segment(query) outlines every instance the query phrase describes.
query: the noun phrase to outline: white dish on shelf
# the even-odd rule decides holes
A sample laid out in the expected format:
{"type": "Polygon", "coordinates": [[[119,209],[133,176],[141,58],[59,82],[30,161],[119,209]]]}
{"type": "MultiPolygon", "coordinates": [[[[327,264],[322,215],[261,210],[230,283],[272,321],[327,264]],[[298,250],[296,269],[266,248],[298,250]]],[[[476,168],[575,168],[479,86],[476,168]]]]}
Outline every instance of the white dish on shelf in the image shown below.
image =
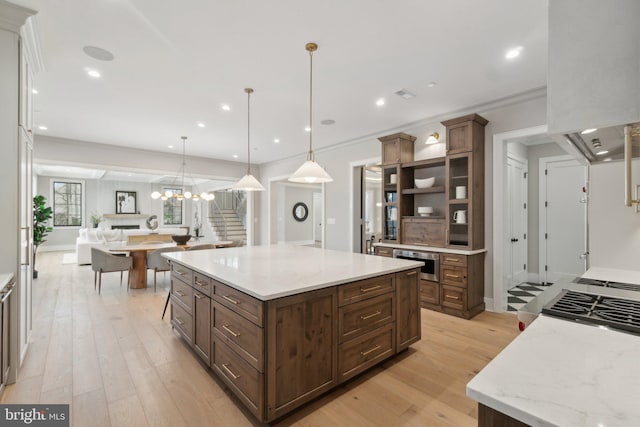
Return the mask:
{"type": "Polygon", "coordinates": [[[429,213],[419,213],[418,215],[422,217],[429,217],[433,214],[429,213]]]}
{"type": "Polygon", "coordinates": [[[429,188],[433,186],[435,182],[435,177],[429,177],[431,178],[419,179],[414,179],[415,187],[420,189],[425,188],[429,188]]]}
{"type": "Polygon", "coordinates": [[[434,210],[433,211],[433,207],[418,207],[417,210],[418,214],[432,214],[434,210]]]}

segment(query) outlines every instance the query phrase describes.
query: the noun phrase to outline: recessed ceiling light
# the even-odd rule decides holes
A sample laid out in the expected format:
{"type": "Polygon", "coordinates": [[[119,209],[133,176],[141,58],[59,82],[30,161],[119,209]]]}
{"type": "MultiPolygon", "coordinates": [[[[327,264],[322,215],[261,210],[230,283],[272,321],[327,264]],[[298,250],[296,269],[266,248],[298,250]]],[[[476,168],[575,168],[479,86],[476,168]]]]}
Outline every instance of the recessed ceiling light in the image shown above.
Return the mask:
{"type": "Polygon", "coordinates": [[[231,108],[230,107],[228,104],[222,104],[221,106],[222,110],[226,111],[230,111],[231,108]]]}
{"type": "Polygon", "coordinates": [[[201,122],[198,122],[197,125],[198,127],[203,128],[205,127],[205,124],[201,122]]]}
{"type": "Polygon", "coordinates": [[[38,94],[38,90],[36,89],[32,89],[32,93],[34,94],[38,94]]]}
{"type": "Polygon", "coordinates": [[[376,100],[376,105],[379,106],[384,106],[385,104],[385,99],[383,98],[378,98],[380,99],[376,100]]]}
{"type": "Polygon", "coordinates": [[[508,50],[504,57],[507,59],[514,59],[518,57],[521,53],[523,49],[523,47],[522,46],[518,46],[518,47],[508,50]]]}
{"type": "Polygon", "coordinates": [[[432,88],[438,84],[435,82],[431,82],[426,85],[430,88],[432,88]]]}
{"type": "Polygon", "coordinates": [[[604,161],[608,162],[612,160],[612,158],[610,157],[606,158],[602,161],[604,161]]]}
{"type": "Polygon", "coordinates": [[[598,155],[603,155],[608,153],[610,151],[606,150],[603,150],[596,153],[598,155]]]}
{"type": "Polygon", "coordinates": [[[169,150],[170,149],[173,149],[175,147],[172,145],[168,145],[169,150]]]}
{"type": "Polygon", "coordinates": [[[86,46],[82,49],[87,55],[95,59],[105,61],[111,61],[114,59],[114,55],[110,52],[102,48],[93,46],[86,46]]]}
{"type": "Polygon", "coordinates": [[[86,69],[87,74],[91,77],[96,78],[100,78],[101,76],[100,72],[96,70],[92,69],[86,69]]]}
{"type": "Polygon", "coordinates": [[[311,130],[312,129],[308,126],[306,126],[304,130],[306,131],[304,132],[310,132],[311,130]]]}
{"type": "Polygon", "coordinates": [[[581,132],[581,134],[585,135],[588,134],[592,133],[598,130],[597,128],[589,128],[591,129],[586,129],[581,132]]]}
{"type": "Polygon", "coordinates": [[[275,143],[280,143],[280,139],[276,138],[272,141],[275,143]]]}
{"type": "Polygon", "coordinates": [[[38,129],[43,130],[48,130],[48,127],[43,125],[39,125],[38,128],[38,129]]]}
{"type": "Polygon", "coordinates": [[[236,153],[235,155],[234,153],[233,158],[238,158],[239,157],[236,153]]]}
{"type": "Polygon", "coordinates": [[[335,124],[335,120],[331,119],[326,119],[319,122],[323,125],[331,125],[335,124]]]}
{"type": "Polygon", "coordinates": [[[129,177],[131,177],[133,175],[129,173],[129,174],[126,175],[129,177]]]}

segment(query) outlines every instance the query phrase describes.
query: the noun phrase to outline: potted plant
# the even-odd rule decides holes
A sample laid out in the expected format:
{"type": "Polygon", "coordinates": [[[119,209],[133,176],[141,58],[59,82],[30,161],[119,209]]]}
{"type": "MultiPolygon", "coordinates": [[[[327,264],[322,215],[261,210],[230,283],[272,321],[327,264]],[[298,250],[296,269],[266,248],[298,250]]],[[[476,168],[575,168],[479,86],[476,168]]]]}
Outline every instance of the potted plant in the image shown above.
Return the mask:
{"type": "Polygon", "coordinates": [[[100,222],[102,222],[104,219],[101,214],[93,212],[90,218],[92,225],[93,223],[93,228],[97,228],[100,222]]]}
{"type": "Polygon", "coordinates": [[[47,206],[46,205],[46,198],[40,194],[33,197],[33,242],[34,246],[33,251],[33,278],[38,278],[38,273],[35,268],[37,248],[47,241],[43,238],[49,234],[47,233],[53,231],[52,227],[47,225],[48,221],[52,218],[52,208],[47,206]]]}

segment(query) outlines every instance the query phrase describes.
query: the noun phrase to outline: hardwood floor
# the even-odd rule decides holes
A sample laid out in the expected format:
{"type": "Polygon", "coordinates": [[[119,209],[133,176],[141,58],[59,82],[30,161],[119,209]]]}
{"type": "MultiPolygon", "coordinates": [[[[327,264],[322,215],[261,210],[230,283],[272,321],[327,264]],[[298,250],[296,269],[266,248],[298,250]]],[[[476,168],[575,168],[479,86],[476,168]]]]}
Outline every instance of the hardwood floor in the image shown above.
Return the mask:
{"type": "MultiPolygon", "coordinates": [[[[223,385],[196,358],[171,329],[168,315],[161,321],[169,280],[158,274],[158,291],[154,294],[153,287],[127,291],[126,286],[120,287],[118,272],[103,275],[102,296],[93,290],[93,274],[90,267],[62,263],[62,252],[38,253],[39,278],[34,280],[33,329],[31,344],[17,383],[7,387],[0,401],[4,403],[70,403],[73,426],[249,426],[257,423],[225,390],[223,385]]],[[[518,334],[516,317],[511,314],[483,313],[469,321],[422,309],[422,340],[400,355],[304,407],[278,422],[279,426],[381,425],[434,426],[477,426],[477,404],[465,395],[465,384],[518,334]]]]}

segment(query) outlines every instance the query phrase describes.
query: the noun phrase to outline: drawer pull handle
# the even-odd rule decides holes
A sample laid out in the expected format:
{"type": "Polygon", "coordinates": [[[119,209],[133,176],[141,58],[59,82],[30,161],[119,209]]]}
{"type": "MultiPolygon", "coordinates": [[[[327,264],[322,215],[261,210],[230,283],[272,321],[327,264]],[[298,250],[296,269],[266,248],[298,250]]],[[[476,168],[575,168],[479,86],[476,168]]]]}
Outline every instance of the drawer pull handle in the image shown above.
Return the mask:
{"type": "Polygon", "coordinates": [[[453,278],[457,279],[461,277],[458,275],[445,274],[445,276],[449,278],[453,278]]]}
{"type": "Polygon", "coordinates": [[[370,292],[376,290],[381,289],[381,287],[380,285],[376,285],[368,288],[364,288],[360,287],[361,294],[362,293],[370,292]]]}
{"type": "Polygon", "coordinates": [[[447,262],[453,262],[457,263],[461,262],[461,260],[456,258],[447,258],[447,262]]]}
{"type": "Polygon", "coordinates": [[[410,272],[409,272],[405,275],[409,276],[417,274],[417,273],[416,271],[412,271],[410,272]]]}
{"type": "Polygon", "coordinates": [[[376,351],[382,347],[379,345],[375,345],[374,347],[369,350],[362,352],[361,353],[362,356],[366,356],[371,353],[375,351],[376,351]]]}
{"type": "Polygon", "coordinates": [[[184,326],[184,321],[178,317],[176,315],[175,319],[178,324],[182,326],[183,324],[184,326]]]}
{"type": "Polygon", "coordinates": [[[456,296],[449,295],[445,295],[446,298],[457,300],[460,300],[460,297],[456,296]]]}
{"type": "Polygon", "coordinates": [[[228,366],[228,364],[222,364],[222,366],[231,376],[234,380],[238,380],[240,377],[240,375],[236,375],[228,366]]]}
{"type": "Polygon", "coordinates": [[[187,294],[184,294],[182,291],[178,290],[174,292],[176,293],[176,294],[181,297],[183,297],[187,294]]]}
{"type": "Polygon", "coordinates": [[[362,315],[360,316],[361,320],[367,320],[376,316],[377,316],[381,314],[381,311],[377,311],[373,313],[368,315],[362,315]]]}
{"type": "Polygon", "coordinates": [[[175,273],[181,276],[185,275],[187,273],[185,272],[177,269],[173,271],[175,272],[175,273]]]}
{"type": "Polygon", "coordinates": [[[238,301],[228,296],[224,295],[223,294],[222,298],[230,302],[235,305],[241,304],[240,303],[240,301],[238,301]]]}
{"type": "Polygon", "coordinates": [[[222,328],[225,330],[234,337],[238,338],[241,334],[236,332],[231,329],[226,325],[222,325],[222,328]]]}
{"type": "Polygon", "coordinates": [[[205,297],[204,296],[200,294],[196,293],[194,295],[197,299],[201,299],[205,297]]]}
{"type": "Polygon", "coordinates": [[[196,279],[195,282],[196,285],[203,287],[207,287],[208,285],[208,283],[206,282],[201,282],[196,279]]]}

